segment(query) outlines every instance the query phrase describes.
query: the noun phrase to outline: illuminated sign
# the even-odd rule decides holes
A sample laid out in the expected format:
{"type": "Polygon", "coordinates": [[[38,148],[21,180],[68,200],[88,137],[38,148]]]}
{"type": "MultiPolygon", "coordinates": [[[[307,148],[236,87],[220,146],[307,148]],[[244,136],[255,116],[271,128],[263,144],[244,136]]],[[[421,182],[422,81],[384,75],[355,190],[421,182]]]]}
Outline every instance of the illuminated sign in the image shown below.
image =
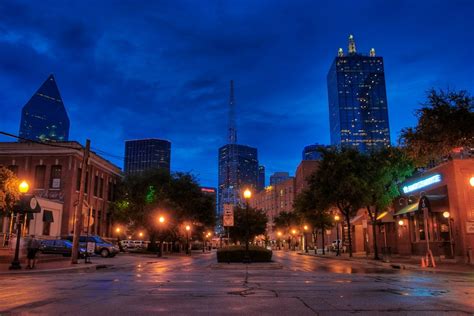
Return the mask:
{"type": "Polygon", "coordinates": [[[441,182],[441,174],[437,174],[409,185],[403,187],[402,189],[404,193],[409,193],[417,190],[431,185],[435,183],[441,182]]]}
{"type": "Polygon", "coordinates": [[[209,188],[201,188],[202,193],[203,192],[210,193],[214,193],[216,192],[215,189],[209,188]]]}

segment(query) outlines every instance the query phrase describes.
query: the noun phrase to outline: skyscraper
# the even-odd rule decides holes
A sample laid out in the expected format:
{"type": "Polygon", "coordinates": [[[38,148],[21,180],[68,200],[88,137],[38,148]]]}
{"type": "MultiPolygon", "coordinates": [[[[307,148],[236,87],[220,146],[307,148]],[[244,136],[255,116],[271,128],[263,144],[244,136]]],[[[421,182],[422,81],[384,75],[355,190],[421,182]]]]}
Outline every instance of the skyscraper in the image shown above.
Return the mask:
{"type": "Polygon", "coordinates": [[[223,204],[230,204],[237,205],[242,203],[242,190],[247,187],[257,189],[258,177],[258,170],[259,166],[257,149],[249,146],[237,144],[237,132],[235,118],[235,106],[233,81],[230,81],[230,88],[229,113],[228,138],[228,143],[220,148],[218,152],[218,213],[217,211],[218,227],[222,218],[223,204]]]}
{"type": "Polygon", "coordinates": [[[385,147],[390,146],[390,138],[386,91],[383,58],[375,55],[375,50],[371,48],[369,55],[357,54],[354,37],[350,34],[347,56],[340,47],[338,55],[334,60],[327,76],[331,137],[331,145],[345,146],[357,149],[362,152],[366,152],[385,147]]]}
{"type": "Polygon", "coordinates": [[[258,176],[257,191],[260,191],[264,189],[265,187],[265,166],[261,165],[258,168],[258,176]]]}
{"type": "Polygon", "coordinates": [[[155,139],[142,139],[140,140],[130,140],[125,142],[125,157],[124,168],[126,174],[137,174],[152,169],[164,169],[170,172],[171,143],[167,140],[155,139]]]}
{"type": "Polygon", "coordinates": [[[273,186],[286,180],[290,178],[289,173],[287,172],[275,172],[274,174],[270,176],[270,185],[273,186]]]}
{"type": "Polygon", "coordinates": [[[37,141],[68,141],[70,122],[54,77],[52,73],[24,106],[22,110],[19,132],[20,137],[37,141]]]}

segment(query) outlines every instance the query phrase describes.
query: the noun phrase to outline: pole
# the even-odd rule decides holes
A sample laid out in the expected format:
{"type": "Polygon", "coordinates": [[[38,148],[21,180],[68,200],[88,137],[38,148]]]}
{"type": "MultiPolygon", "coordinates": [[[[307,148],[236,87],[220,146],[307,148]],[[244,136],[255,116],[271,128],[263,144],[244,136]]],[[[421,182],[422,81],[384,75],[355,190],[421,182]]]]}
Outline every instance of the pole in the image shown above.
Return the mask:
{"type": "Polygon", "coordinates": [[[246,244],[245,251],[244,263],[250,263],[249,248],[249,220],[248,218],[249,204],[247,199],[246,204],[246,233],[245,240],[246,244]]]}
{"type": "Polygon", "coordinates": [[[86,176],[87,172],[90,148],[90,141],[91,140],[87,139],[83,157],[81,175],[81,179],[79,192],[78,205],[75,211],[75,215],[74,230],[72,251],[71,258],[71,264],[78,264],[79,241],[80,237],[82,222],[82,209],[84,201],[84,196],[86,176]]]}
{"type": "MultiPolygon", "coordinates": [[[[86,240],[88,244],[89,241],[89,237],[90,223],[90,219],[92,215],[92,206],[90,206],[89,209],[87,228],[87,236],[86,240]]],[[[85,263],[91,263],[90,259],[89,261],[89,256],[87,247],[87,243],[86,246],[86,251],[84,259],[85,259],[85,263]]]]}
{"type": "Polygon", "coordinates": [[[455,257],[454,253],[453,240],[452,235],[451,222],[451,218],[448,218],[448,223],[449,237],[450,243],[451,257],[455,257]]]}
{"type": "Polygon", "coordinates": [[[336,250],[336,256],[340,256],[340,248],[339,231],[339,222],[336,222],[336,247],[337,245],[336,250]]]}
{"type": "Polygon", "coordinates": [[[19,254],[20,242],[22,226],[21,223],[21,216],[18,212],[16,221],[17,227],[17,235],[15,253],[14,259],[12,262],[10,267],[8,268],[11,270],[17,270],[21,269],[21,267],[19,259],[19,254]]]}

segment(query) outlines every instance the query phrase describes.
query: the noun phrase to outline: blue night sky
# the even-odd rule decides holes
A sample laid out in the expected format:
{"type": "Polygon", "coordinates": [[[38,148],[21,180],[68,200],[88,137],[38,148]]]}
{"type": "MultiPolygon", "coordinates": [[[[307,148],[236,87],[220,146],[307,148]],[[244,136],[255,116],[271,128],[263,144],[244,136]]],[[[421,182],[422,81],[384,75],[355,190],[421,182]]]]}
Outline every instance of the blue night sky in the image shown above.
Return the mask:
{"type": "MultiPolygon", "coordinates": [[[[217,151],[226,141],[229,80],[234,79],[236,92],[238,142],[259,148],[259,162],[267,167],[267,176],[275,171],[289,171],[292,175],[300,161],[303,146],[313,143],[329,143],[329,131],[326,74],[340,46],[347,52],[347,36],[354,33],[358,51],[366,54],[372,46],[384,58],[392,143],[396,144],[401,128],[415,124],[414,112],[430,87],[473,90],[474,22],[474,1],[127,1],[17,1],[0,1],[0,130],[18,135],[21,108],[50,73],[54,73],[71,121],[70,139],[83,143],[90,137],[93,148],[102,150],[114,156],[104,156],[122,168],[124,151],[124,140],[155,137],[172,141],[172,171],[190,171],[198,177],[202,185],[217,186],[217,151]]],[[[0,141],[11,141],[5,137],[1,137],[0,141]]]]}

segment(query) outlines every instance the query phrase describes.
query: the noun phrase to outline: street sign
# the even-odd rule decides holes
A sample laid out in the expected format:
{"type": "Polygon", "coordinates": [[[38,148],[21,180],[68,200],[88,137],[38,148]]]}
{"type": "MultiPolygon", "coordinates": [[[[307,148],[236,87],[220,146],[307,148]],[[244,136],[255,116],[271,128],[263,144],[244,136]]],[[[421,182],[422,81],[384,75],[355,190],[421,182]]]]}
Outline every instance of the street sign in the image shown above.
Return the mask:
{"type": "Polygon", "coordinates": [[[94,254],[95,250],[95,242],[87,242],[87,247],[86,245],[87,249],[86,250],[88,254],[94,254]]]}
{"type": "Polygon", "coordinates": [[[234,206],[231,204],[224,204],[223,207],[223,226],[227,227],[234,226],[234,206]]]}

